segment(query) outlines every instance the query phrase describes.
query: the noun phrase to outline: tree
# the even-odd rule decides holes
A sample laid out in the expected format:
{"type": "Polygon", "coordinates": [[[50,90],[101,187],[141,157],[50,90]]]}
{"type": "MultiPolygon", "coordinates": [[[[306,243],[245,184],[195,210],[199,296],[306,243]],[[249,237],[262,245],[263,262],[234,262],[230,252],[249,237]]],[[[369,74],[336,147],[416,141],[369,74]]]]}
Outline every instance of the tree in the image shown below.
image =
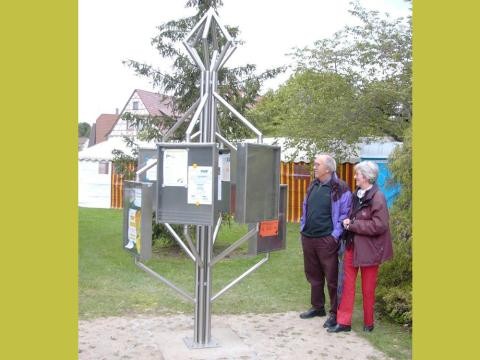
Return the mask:
{"type": "Polygon", "coordinates": [[[268,135],[287,135],[296,149],[306,150],[312,156],[317,149],[336,153],[338,157],[348,157],[353,142],[357,140],[359,135],[350,129],[357,129],[351,125],[357,120],[353,115],[354,105],[356,100],[355,89],[351,82],[343,76],[332,72],[318,72],[314,70],[305,70],[294,75],[275,92],[268,93],[257,106],[248,113],[257,126],[268,135]],[[342,142],[334,141],[334,139],[342,139],[342,142]]]}
{"type": "Polygon", "coordinates": [[[376,11],[367,11],[355,2],[350,12],[359,20],[359,25],[345,27],[329,38],[316,41],[313,47],[296,48],[291,55],[295,62],[293,66],[294,74],[290,80],[276,91],[268,93],[250,115],[259,127],[272,134],[287,136],[292,139],[291,146],[298,148],[307,148],[313,143],[318,149],[335,153],[340,158],[347,156],[351,144],[363,137],[380,136],[388,136],[401,142],[405,129],[410,128],[412,117],[411,69],[412,56],[411,51],[411,20],[382,18],[376,11]],[[273,124],[278,125],[278,129],[273,129],[273,124]]]}
{"type": "Polygon", "coordinates": [[[352,81],[357,87],[363,109],[359,114],[367,114],[375,119],[394,121],[397,125],[391,126],[379,124],[385,128],[386,134],[400,140],[406,127],[412,121],[412,38],[411,17],[390,19],[388,15],[381,17],[377,11],[368,11],[357,2],[353,2],[350,13],[358,19],[360,23],[354,26],[346,26],[335,34],[331,39],[323,39],[316,42],[313,48],[297,49],[292,55],[296,62],[296,69],[314,69],[318,71],[330,71],[343,75],[352,81]]]}
{"type": "Polygon", "coordinates": [[[90,134],[91,128],[90,124],[85,122],[82,122],[78,124],[78,136],[81,137],[88,137],[90,134]]]}
{"type": "MultiPolygon", "coordinates": [[[[201,73],[181,45],[188,33],[210,7],[217,9],[223,5],[223,1],[215,0],[190,0],[186,3],[186,7],[197,7],[197,13],[190,17],[170,21],[159,26],[159,34],[152,39],[152,45],[156,47],[161,57],[172,61],[172,72],[167,74],[152,66],[133,60],[128,60],[124,62],[138,74],[149,78],[156,87],[162,92],[171,94],[175,99],[173,106],[178,115],[186,111],[199,97],[199,81],[201,73]]],[[[225,67],[218,72],[218,93],[241,113],[255,104],[263,81],[273,77],[283,70],[282,68],[271,69],[256,75],[256,66],[252,64],[233,68],[225,67]]],[[[126,114],[125,119],[141,128],[140,137],[144,140],[161,140],[161,136],[171,127],[175,119],[140,118],[130,114],[126,114]],[[159,131],[159,123],[167,124],[159,131]]],[[[250,135],[245,127],[239,124],[231,113],[226,108],[218,107],[218,120],[225,137],[229,139],[237,139],[250,135]]],[[[238,45],[242,43],[238,38],[239,32],[238,27],[225,26],[238,45]]],[[[175,138],[181,138],[186,127],[177,130],[175,138]]],[[[213,52],[214,43],[210,42],[209,52],[213,52]]],[[[219,36],[219,46],[224,45],[224,40],[219,36]]],[[[199,47],[198,51],[201,56],[203,53],[203,48],[199,47]]]]}

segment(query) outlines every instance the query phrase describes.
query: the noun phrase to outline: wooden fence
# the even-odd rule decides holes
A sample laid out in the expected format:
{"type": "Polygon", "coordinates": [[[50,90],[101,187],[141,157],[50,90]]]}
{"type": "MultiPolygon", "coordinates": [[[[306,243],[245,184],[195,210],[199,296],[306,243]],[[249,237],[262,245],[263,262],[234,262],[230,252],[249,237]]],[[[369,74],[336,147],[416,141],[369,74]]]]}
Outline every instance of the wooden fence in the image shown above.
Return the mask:
{"type": "MultiPolygon", "coordinates": [[[[111,208],[115,208],[119,209],[123,208],[123,176],[117,173],[112,162],[111,181],[111,208]]],[[[136,163],[130,163],[128,166],[128,170],[132,172],[136,172],[136,163]]]]}

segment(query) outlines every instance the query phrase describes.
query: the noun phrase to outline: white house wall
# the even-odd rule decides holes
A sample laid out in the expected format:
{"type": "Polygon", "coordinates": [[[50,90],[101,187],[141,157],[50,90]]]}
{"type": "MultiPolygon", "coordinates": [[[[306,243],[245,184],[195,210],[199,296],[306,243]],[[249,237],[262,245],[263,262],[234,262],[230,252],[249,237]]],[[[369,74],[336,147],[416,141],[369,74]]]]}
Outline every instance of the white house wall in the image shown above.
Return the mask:
{"type": "MultiPolygon", "coordinates": [[[[123,110],[122,115],[127,112],[136,115],[150,115],[144,104],[136,92],[132,96],[123,110]],[[134,110],[134,102],[138,102],[138,110],[134,110]]],[[[110,134],[109,137],[128,136],[134,135],[137,133],[134,129],[127,126],[127,122],[120,117],[120,118],[115,125],[110,134]]]]}
{"type": "Polygon", "coordinates": [[[80,207],[99,208],[110,208],[111,202],[111,162],[108,162],[108,174],[99,174],[99,161],[92,161],[80,160],[78,166],[78,204],[80,207]]]}

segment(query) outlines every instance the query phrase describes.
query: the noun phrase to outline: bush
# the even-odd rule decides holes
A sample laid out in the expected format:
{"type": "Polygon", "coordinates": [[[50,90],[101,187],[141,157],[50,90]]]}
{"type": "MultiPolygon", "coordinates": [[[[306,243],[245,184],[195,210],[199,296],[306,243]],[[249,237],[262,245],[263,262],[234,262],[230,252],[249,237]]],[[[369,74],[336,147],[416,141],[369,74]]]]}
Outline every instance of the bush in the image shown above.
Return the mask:
{"type": "Polygon", "coordinates": [[[389,161],[389,165],[392,172],[393,181],[401,185],[401,193],[395,201],[390,212],[390,224],[393,240],[394,258],[390,261],[381,265],[376,296],[378,314],[385,316],[398,323],[412,325],[412,300],[411,296],[412,288],[412,232],[411,203],[412,179],[411,152],[412,148],[411,137],[411,132],[409,128],[405,134],[403,146],[393,152],[389,161]]]}
{"type": "MultiPolygon", "coordinates": [[[[166,227],[162,224],[155,221],[156,215],[153,211],[152,224],[152,245],[156,244],[161,247],[176,247],[180,248],[177,242],[173,237],[166,227]]],[[[232,225],[233,221],[233,215],[228,213],[222,213],[222,223],[228,225],[229,229],[232,225]]],[[[184,225],[176,224],[171,224],[171,226],[179,236],[183,239],[183,229],[184,225]]],[[[189,230],[190,236],[195,243],[195,226],[190,226],[189,230]]]]}
{"type": "Polygon", "coordinates": [[[411,285],[406,284],[404,287],[382,288],[377,291],[377,308],[379,312],[398,323],[411,326],[412,322],[412,299],[411,294],[412,290],[411,285]]]}
{"type": "MultiPolygon", "coordinates": [[[[152,246],[156,244],[161,247],[180,247],[176,241],[168,230],[164,225],[160,223],[156,223],[155,219],[156,215],[153,211],[152,226],[152,246]]],[[[175,224],[171,224],[171,226],[178,235],[183,239],[183,225],[175,224]]],[[[192,233],[189,234],[192,236],[192,233]]]]}

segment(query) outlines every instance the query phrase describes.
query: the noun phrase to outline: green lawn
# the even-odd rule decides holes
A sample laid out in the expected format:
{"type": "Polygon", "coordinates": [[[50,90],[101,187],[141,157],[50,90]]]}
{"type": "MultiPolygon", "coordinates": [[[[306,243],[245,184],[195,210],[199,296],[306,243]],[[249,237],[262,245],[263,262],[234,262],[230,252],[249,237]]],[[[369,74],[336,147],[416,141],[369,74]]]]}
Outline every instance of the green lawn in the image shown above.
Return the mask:
{"type": "MultiPolygon", "coordinates": [[[[79,208],[79,317],[85,319],[106,316],[118,316],[128,314],[162,314],[181,313],[194,314],[193,305],[185,300],[168,287],[136,267],[130,254],[122,249],[122,210],[79,208]]],[[[265,313],[292,311],[302,311],[309,307],[310,296],[309,287],[303,272],[303,258],[298,233],[298,224],[287,224],[287,250],[271,253],[269,261],[215,301],[212,310],[214,314],[265,313]]],[[[194,264],[183,252],[179,254],[168,249],[160,249],[156,248],[152,259],[145,264],[194,296],[194,264]]],[[[377,319],[374,332],[370,334],[358,333],[370,341],[376,347],[395,359],[411,359],[411,333],[398,325],[377,319]]],[[[222,260],[213,267],[212,282],[213,295],[263,257],[247,257],[246,244],[241,248],[236,250],[232,258],[222,260]]],[[[234,225],[222,225],[214,250],[215,255],[247,232],[246,226],[234,225]]],[[[352,328],[359,331],[363,325],[363,319],[360,294],[357,299],[352,328]]]]}

